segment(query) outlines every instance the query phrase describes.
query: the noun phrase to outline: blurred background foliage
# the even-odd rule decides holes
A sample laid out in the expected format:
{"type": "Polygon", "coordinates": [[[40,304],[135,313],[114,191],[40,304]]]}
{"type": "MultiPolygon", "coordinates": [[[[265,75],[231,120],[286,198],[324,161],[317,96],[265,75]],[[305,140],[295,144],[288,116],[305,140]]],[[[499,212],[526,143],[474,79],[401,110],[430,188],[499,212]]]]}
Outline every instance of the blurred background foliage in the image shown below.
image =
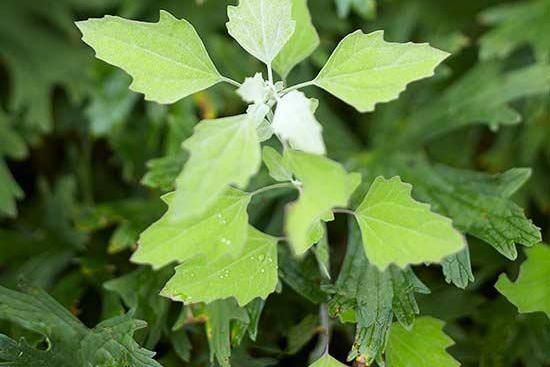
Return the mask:
{"type": "MultiPolygon", "coordinates": [[[[188,156],[179,146],[200,119],[240,113],[245,107],[231,87],[219,85],[168,107],[142,101],[142,97],[128,90],[129,76],[94,58],[91,50],[82,43],[73,21],[110,14],[156,22],[160,8],[193,23],[222,74],[239,81],[264,69],[225,33],[227,0],[0,0],[0,284],[14,290],[21,278],[44,289],[89,327],[131,310],[132,316],[149,324],[135,335],[139,344],[158,353],[158,359],[164,366],[208,366],[209,348],[219,348],[219,334],[232,338],[234,366],[304,366],[315,345],[318,326],[316,302],[326,296],[317,287],[323,281],[314,258],[298,263],[282,248],[282,291],[269,298],[260,320],[255,343],[249,340],[233,304],[217,311],[200,308],[188,309],[156,295],[171,273],[136,267],[127,261],[141,231],[158,218],[165,209],[158,196],[173,189],[173,181],[188,156]]],[[[343,36],[356,29],[371,31],[384,28],[387,41],[426,42],[453,54],[432,78],[411,84],[397,101],[378,106],[375,113],[361,114],[325,93],[307,90],[308,94],[321,100],[317,116],[323,125],[329,156],[372,178],[379,172],[408,175],[397,168],[388,169],[389,161],[404,157],[426,164],[428,177],[441,165],[493,174],[515,167],[532,167],[531,179],[513,198],[546,234],[550,229],[550,0],[501,1],[497,0],[308,0],[313,20],[322,41],[313,56],[290,74],[288,84],[312,79],[343,36]]],[[[521,314],[491,287],[503,270],[516,275],[520,261],[511,262],[481,241],[469,238],[475,281],[464,291],[445,284],[437,267],[420,268],[417,273],[433,292],[418,297],[421,312],[446,321],[446,330],[456,342],[450,352],[466,366],[550,366],[550,324],[543,314],[521,314]]],[[[257,225],[280,229],[281,197],[267,196],[251,206],[251,218],[257,225]]],[[[331,257],[328,271],[336,276],[346,250],[346,221],[339,216],[330,226],[331,257]]],[[[353,341],[353,327],[349,324],[335,327],[331,353],[344,361],[353,341]]],[[[0,323],[0,331],[14,338],[27,333],[10,323],[0,323]]],[[[259,186],[268,179],[264,171],[251,186],[259,186]]]]}

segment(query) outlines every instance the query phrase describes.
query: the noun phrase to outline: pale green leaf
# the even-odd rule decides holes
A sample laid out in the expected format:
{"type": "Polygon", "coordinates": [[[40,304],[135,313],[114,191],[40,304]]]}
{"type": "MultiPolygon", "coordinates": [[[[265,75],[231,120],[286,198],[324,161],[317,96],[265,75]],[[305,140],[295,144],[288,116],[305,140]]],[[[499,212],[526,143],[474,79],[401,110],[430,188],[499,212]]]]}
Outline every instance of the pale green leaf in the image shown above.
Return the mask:
{"type": "Polygon", "coordinates": [[[390,101],[397,98],[410,82],[433,75],[435,67],[450,54],[431,47],[427,44],[419,44],[409,43],[403,44],[387,42],[383,40],[383,30],[367,34],[357,30],[343,39],[337,47],[324,67],[314,81],[316,85],[335,95],[361,112],[373,111],[377,103],[390,101]]]}
{"type": "Polygon", "coordinates": [[[326,354],[309,366],[312,367],[345,367],[346,365],[340,362],[328,354],[326,354]]]}
{"type": "Polygon", "coordinates": [[[293,180],[292,174],[284,164],[283,160],[283,156],[277,152],[274,148],[267,146],[263,146],[263,161],[267,168],[271,177],[277,181],[284,182],[288,182],[293,180]]]}
{"type": "Polygon", "coordinates": [[[250,195],[233,188],[228,188],[207,210],[197,217],[172,221],[172,213],[175,209],[173,205],[174,193],[170,193],[163,197],[169,208],[165,215],[141,234],[137,251],[132,255],[132,261],[137,263],[150,264],[155,268],[160,268],[172,262],[181,263],[202,253],[212,259],[228,253],[236,255],[240,253],[246,241],[248,221],[247,207],[250,200],[250,195]]]}
{"type": "Polygon", "coordinates": [[[411,330],[406,329],[398,323],[394,323],[391,328],[386,353],[386,361],[388,366],[395,367],[444,367],[461,366],[450,354],[446,352],[446,348],[454,344],[452,339],[443,332],[444,322],[426,316],[417,319],[411,330]]]}
{"type": "Polygon", "coordinates": [[[292,18],[292,0],[240,0],[238,6],[229,6],[227,10],[229,21],[226,25],[229,33],[244,49],[252,55],[269,66],[273,60],[290,38],[294,32],[296,23],[292,18]]]}
{"type": "Polygon", "coordinates": [[[333,207],[346,207],[349,198],[360,182],[360,175],[355,173],[348,174],[341,165],[325,157],[291,150],[286,150],[284,158],[285,164],[301,182],[303,186],[298,200],[287,207],[285,229],[292,247],[296,254],[304,254],[314,242],[310,240],[310,233],[333,207]]]}
{"type": "Polygon", "coordinates": [[[304,93],[297,91],[292,91],[285,95],[278,101],[272,125],[273,130],[278,136],[289,144],[291,148],[314,154],[325,154],[326,150],[322,134],[322,127],[313,114],[312,101],[306,97],[304,93]]]}
{"type": "Polygon", "coordinates": [[[247,242],[244,248],[238,256],[228,254],[217,259],[209,254],[194,258],[184,263],[176,268],[176,273],[166,285],[161,294],[174,300],[189,303],[206,302],[233,297],[237,300],[240,305],[245,305],[253,299],[258,297],[264,299],[275,290],[278,281],[277,248],[277,239],[267,235],[249,226],[247,242]]]}
{"type": "Polygon", "coordinates": [[[196,126],[194,135],[185,141],[183,145],[190,153],[190,157],[183,170],[177,179],[177,189],[174,196],[173,202],[175,209],[171,216],[174,221],[199,215],[211,206],[228,185],[233,183],[242,188],[246,186],[249,180],[257,171],[261,163],[261,150],[256,130],[257,120],[246,114],[214,120],[204,120],[196,126]]]}
{"type": "Polygon", "coordinates": [[[83,40],[96,51],[96,57],[124,70],[134,78],[130,89],[144,94],[146,99],[162,103],[173,103],[189,95],[209,87],[221,81],[222,78],[212,62],[200,38],[191,24],[184,20],[178,20],[166,11],[161,11],[159,22],[151,23],[127,20],[116,16],[108,16],[98,19],[92,19],[76,23],[83,35],[83,40]]]}
{"type": "Polygon", "coordinates": [[[320,42],[317,32],[311,21],[311,16],[308,7],[308,0],[292,0],[292,17],[296,24],[296,28],[292,36],[280,52],[273,62],[273,67],[284,80],[289,72],[298,64],[309,56],[316,49],[320,42]]]}
{"type": "Polygon", "coordinates": [[[450,219],[430,211],[429,205],[415,201],[411,196],[412,186],[402,182],[398,176],[388,180],[380,176],[375,179],[363,201],[356,211],[356,216],[361,229],[365,251],[369,260],[382,270],[393,263],[402,268],[410,264],[440,262],[443,258],[459,251],[465,247],[465,241],[461,234],[453,227],[450,219]]]}
{"type": "Polygon", "coordinates": [[[521,313],[535,312],[542,311],[550,318],[550,247],[541,244],[525,250],[527,255],[527,259],[521,266],[520,272],[516,281],[512,282],[507,278],[505,274],[501,274],[495,286],[497,290],[501,293],[512,303],[516,306],[521,313]]]}

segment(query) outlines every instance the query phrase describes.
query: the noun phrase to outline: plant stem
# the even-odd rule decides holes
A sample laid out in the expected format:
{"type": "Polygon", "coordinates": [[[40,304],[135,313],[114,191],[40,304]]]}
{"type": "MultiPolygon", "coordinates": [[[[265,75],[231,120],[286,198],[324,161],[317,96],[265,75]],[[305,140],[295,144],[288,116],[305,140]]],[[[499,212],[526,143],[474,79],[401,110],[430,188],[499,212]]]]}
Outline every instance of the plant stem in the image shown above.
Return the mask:
{"type": "Polygon", "coordinates": [[[293,86],[291,86],[283,90],[284,93],[287,93],[291,91],[306,87],[314,84],[315,82],[315,80],[311,80],[309,81],[300,83],[293,86]]]}
{"type": "Polygon", "coordinates": [[[273,86],[274,84],[273,73],[271,64],[267,64],[268,76],[268,80],[270,85],[273,86]]]}
{"type": "Polygon", "coordinates": [[[240,85],[242,84],[230,78],[224,77],[222,77],[222,81],[226,82],[234,86],[238,87],[242,86],[240,85]]]}
{"type": "Polygon", "coordinates": [[[331,328],[330,319],[328,313],[328,308],[327,304],[321,304],[319,310],[320,323],[321,328],[319,338],[317,344],[315,348],[312,352],[310,356],[312,361],[316,361],[324,355],[328,353],[329,349],[331,328]]]}
{"type": "Polygon", "coordinates": [[[335,213],[342,214],[346,214],[354,216],[357,214],[353,211],[348,209],[342,208],[337,208],[332,210],[334,214],[335,213]]]}
{"type": "Polygon", "coordinates": [[[289,182],[282,182],[284,183],[279,183],[260,188],[252,192],[250,192],[250,195],[253,196],[269,191],[276,189],[283,188],[294,188],[296,187],[293,183],[289,182]]]}

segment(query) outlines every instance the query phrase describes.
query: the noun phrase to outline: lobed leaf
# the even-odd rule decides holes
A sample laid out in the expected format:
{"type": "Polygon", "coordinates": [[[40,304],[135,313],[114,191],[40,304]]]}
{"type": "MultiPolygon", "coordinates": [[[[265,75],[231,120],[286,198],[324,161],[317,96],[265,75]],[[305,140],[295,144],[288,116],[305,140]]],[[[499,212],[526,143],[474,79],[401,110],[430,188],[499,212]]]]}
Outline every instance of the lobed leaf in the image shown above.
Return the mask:
{"type": "Polygon", "coordinates": [[[178,20],[166,11],[161,11],[159,21],[155,23],[151,23],[127,20],[116,16],[108,16],[98,19],[91,19],[76,23],[83,35],[83,40],[96,51],[96,57],[124,70],[134,78],[129,88],[144,95],[146,99],[160,103],[173,103],[189,95],[207,88],[223,80],[212,62],[200,38],[191,24],[184,19],[178,20]]]}
{"type": "Polygon", "coordinates": [[[356,217],[362,232],[363,243],[367,257],[372,263],[382,270],[393,263],[403,268],[410,264],[416,264],[430,262],[439,262],[445,257],[459,251],[465,247],[465,241],[461,234],[453,228],[451,220],[438,214],[431,212],[428,205],[417,202],[411,196],[412,186],[402,182],[398,176],[388,180],[380,176],[375,179],[363,201],[356,211],[356,217]]]}
{"type": "Polygon", "coordinates": [[[239,6],[229,6],[227,9],[229,21],[226,25],[229,33],[245,50],[258,59],[269,66],[293,34],[297,23],[292,18],[292,0],[239,0],[239,6]]]}
{"type": "Polygon", "coordinates": [[[398,97],[399,93],[403,91],[408,83],[433,75],[435,67],[443,61],[450,54],[431,47],[427,44],[419,44],[409,43],[403,44],[386,42],[383,38],[383,30],[365,34],[361,31],[356,31],[343,39],[337,47],[326,64],[315,79],[314,84],[322,88],[351,105],[361,112],[373,111],[377,103],[390,101],[398,97]]]}

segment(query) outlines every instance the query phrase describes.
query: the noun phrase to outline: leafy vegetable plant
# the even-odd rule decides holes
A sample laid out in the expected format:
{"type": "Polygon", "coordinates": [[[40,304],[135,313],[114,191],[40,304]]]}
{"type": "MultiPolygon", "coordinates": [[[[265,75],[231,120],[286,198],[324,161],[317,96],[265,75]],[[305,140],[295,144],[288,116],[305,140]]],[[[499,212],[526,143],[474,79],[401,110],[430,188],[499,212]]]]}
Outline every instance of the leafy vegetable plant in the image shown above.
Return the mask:
{"type": "MultiPolygon", "coordinates": [[[[356,324],[354,340],[346,360],[358,366],[460,366],[447,349],[454,344],[441,319],[422,314],[418,300],[430,298],[430,290],[417,274],[425,268],[441,267],[441,279],[463,289],[475,281],[468,241],[484,241],[510,261],[518,258],[517,243],[530,248],[515,282],[502,273],[494,287],[522,312],[540,312],[550,317],[550,290],[548,286],[548,247],[542,243],[541,231],[510,198],[532,175],[529,169],[515,168],[493,175],[431,162],[419,149],[425,141],[461,127],[481,123],[493,128],[517,122],[518,114],[507,103],[550,90],[550,66],[545,62],[547,45],[535,40],[536,53],[544,62],[504,73],[491,62],[483,63],[442,92],[423,110],[394,109],[406,115],[407,129],[395,125],[405,117],[383,113],[385,103],[398,99],[411,82],[430,77],[443,78],[449,53],[424,43],[387,42],[383,31],[349,33],[337,44],[313,79],[289,83],[291,72],[313,54],[321,43],[306,0],[242,0],[227,7],[227,33],[248,53],[266,67],[238,81],[221,72],[192,24],[161,9],[158,22],[135,21],[111,15],[77,22],[83,41],[95,50],[96,57],[125,71],[132,79],[129,89],[158,104],[170,105],[222,83],[234,90],[241,113],[224,117],[208,116],[197,123],[191,134],[182,134],[182,150],[151,162],[143,183],[167,191],[161,198],[165,206],[164,213],[148,202],[95,209],[104,220],[120,221],[120,212],[146,212],[151,218],[122,222],[108,251],[117,252],[140,234],[130,260],[141,267],[121,277],[106,282],[103,287],[119,295],[130,314],[110,318],[89,329],[40,289],[25,285],[23,294],[0,286],[0,316],[46,338],[45,351],[0,334],[0,366],[158,366],[153,353],[139,346],[132,335],[146,325],[134,318],[146,318],[152,330],[143,343],[151,350],[163,336],[170,340],[181,359],[189,361],[190,345],[184,326],[205,323],[211,361],[220,365],[270,365],[270,361],[240,362],[231,353],[247,337],[256,341],[259,320],[267,303],[286,286],[318,307],[318,314],[301,321],[287,348],[299,350],[318,332],[318,342],[310,357],[310,367],[346,366],[330,354],[332,329],[348,323],[356,324]],[[331,135],[316,117],[331,97],[340,100],[359,113],[377,112],[381,123],[393,120],[374,137],[371,152],[350,154],[351,158],[331,154],[331,135]],[[334,272],[332,222],[347,215],[347,244],[336,277],[334,272]],[[171,331],[166,328],[171,300],[183,304],[171,331]],[[261,220],[256,211],[269,211],[269,220],[261,220]]],[[[505,48],[496,48],[516,24],[497,10],[485,13],[490,22],[504,24],[481,39],[482,58],[507,57],[521,40],[516,37],[505,48]]],[[[0,180],[9,184],[0,190],[0,202],[11,201],[2,211],[14,215],[13,199],[22,196],[0,160],[0,180]]],[[[0,114],[0,138],[7,136],[12,148],[0,148],[0,153],[19,158],[27,151],[3,124],[0,114]]],[[[359,2],[337,1],[341,17],[360,7],[359,2]]],[[[513,9],[527,18],[530,7],[513,9]]],[[[369,1],[367,13],[372,16],[373,2],[369,1]]]]}

